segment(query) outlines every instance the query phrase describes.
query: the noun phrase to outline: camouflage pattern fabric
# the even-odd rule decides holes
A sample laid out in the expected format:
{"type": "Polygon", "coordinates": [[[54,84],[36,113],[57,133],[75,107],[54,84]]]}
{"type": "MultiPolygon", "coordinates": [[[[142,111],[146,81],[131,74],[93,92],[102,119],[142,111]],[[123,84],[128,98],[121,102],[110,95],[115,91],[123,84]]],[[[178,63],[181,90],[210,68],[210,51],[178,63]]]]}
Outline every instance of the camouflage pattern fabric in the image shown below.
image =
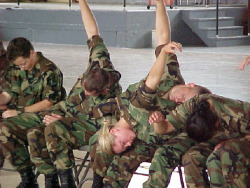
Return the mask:
{"type": "Polygon", "coordinates": [[[196,104],[200,101],[206,99],[210,101],[214,109],[214,113],[218,116],[219,126],[218,131],[214,137],[210,140],[208,142],[200,143],[188,150],[183,157],[182,163],[185,169],[185,179],[188,187],[204,187],[208,186],[204,178],[204,168],[206,168],[206,160],[209,155],[213,150],[214,147],[220,142],[228,139],[241,137],[245,135],[250,134],[250,122],[249,124],[250,116],[250,103],[223,97],[211,94],[206,94],[204,95],[196,96],[183,104],[179,106],[166,117],[172,125],[177,129],[183,128],[188,117],[193,111],[196,104]]]}
{"type": "Polygon", "coordinates": [[[58,102],[65,98],[66,92],[64,88],[62,87],[63,83],[63,76],[60,70],[56,66],[56,65],[47,59],[39,52],[37,52],[38,61],[32,70],[33,71],[20,71],[20,69],[12,68],[10,73],[8,73],[6,79],[6,83],[3,87],[3,91],[9,93],[12,97],[11,101],[8,104],[8,108],[13,109],[22,109],[26,106],[32,105],[45,99],[47,99],[54,103],[58,102]]]}
{"type": "Polygon", "coordinates": [[[177,166],[181,165],[181,158],[190,147],[194,146],[196,142],[192,139],[187,136],[187,133],[182,133],[180,134],[171,139],[163,145],[158,148],[157,149],[155,153],[149,169],[149,178],[143,185],[144,188],[157,188],[168,187],[168,186],[172,172],[177,166]]]}
{"type": "Polygon", "coordinates": [[[103,68],[108,71],[113,81],[108,93],[97,96],[85,96],[83,88],[81,86],[81,79],[85,74],[81,75],[72,89],[68,98],[48,110],[39,114],[43,116],[47,114],[56,113],[61,115],[66,118],[54,122],[45,128],[45,133],[38,128],[34,128],[28,132],[28,139],[31,150],[31,158],[32,160],[38,168],[39,172],[43,174],[52,174],[57,169],[63,169],[72,168],[74,165],[74,157],[71,149],[78,149],[80,146],[88,144],[89,139],[96,131],[100,129],[101,124],[96,122],[96,120],[91,118],[92,107],[98,104],[116,96],[117,94],[121,93],[121,87],[119,83],[120,75],[119,71],[115,71],[110,59],[108,51],[100,36],[95,36],[88,40],[88,44],[90,52],[88,71],[97,68],[103,68]],[[59,138],[60,143],[56,138],[59,138]]]}
{"type": "Polygon", "coordinates": [[[41,125],[42,119],[42,118],[33,113],[24,113],[21,115],[17,116],[4,120],[3,121],[0,125],[0,140],[2,144],[2,146],[3,152],[6,158],[9,158],[11,164],[13,165],[14,169],[18,170],[19,171],[27,167],[33,166],[32,162],[31,164],[28,148],[27,137],[27,131],[28,129],[33,127],[34,126],[41,125]]]}
{"type": "MultiPolygon", "coordinates": [[[[63,76],[61,72],[54,63],[45,58],[39,51],[37,54],[38,58],[38,61],[32,71],[22,71],[16,66],[12,63],[8,65],[6,60],[4,65],[1,66],[1,82],[1,91],[9,93],[12,97],[11,101],[6,105],[10,109],[17,109],[18,113],[23,112],[23,108],[41,101],[47,99],[54,103],[56,103],[63,99],[66,95],[66,90],[62,87],[63,81],[63,76]]],[[[0,161],[4,161],[4,157],[1,150],[0,155],[0,161]]],[[[16,157],[12,157],[11,160],[16,159],[16,157]]],[[[15,128],[14,132],[15,131],[19,132],[15,128]]],[[[18,117],[18,123],[20,118],[18,117]]],[[[2,120],[5,122],[6,120],[2,120]]],[[[1,147],[5,147],[5,145],[1,147]]],[[[8,148],[12,148],[11,146],[8,148]]]]}
{"type": "Polygon", "coordinates": [[[187,119],[190,115],[195,109],[194,106],[204,99],[209,100],[210,104],[213,106],[215,115],[217,115],[219,123],[219,131],[225,135],[221,134],[216,135],[216,138],[220,138],[225,140],[224,135],[228,137],[232,136],[235,136],[235,133],[242,134],[250,134],[250,123],[249,125],[250,117],[250,103],[248,102],[232,99],[220,96],[213,94],[205,94],[203,95],[197,95],[188,101],[180,105],[167,116],[168,121],[177,129],[183,128],[185,124],[187,119]]]}
{"type": "Polygon", "coordinates": [[[175,108],[177,104],[167,99],[160,98],[175,85],[184,84],[184,81],[180,73],[177,58],[175,55],[168,55],[165,68],[165,72],[163,76],[157,91],[150,91],[145,85],[143,80],[136,84],[130,85],[126,91],[121,96],[116,98],[119,108],[119,114],[131,125],[133,130],[137,134],[137,139],[129,150],[119,155],[110,156],[100,151],[96,141],[99,135],[96,135],[90,139],[91,150],[90,157],[91,155],[92,166],[93,170],[104,178],[104,182],[109,182],[114,187],[124,187],[130,180],[134,171],[135,171],[142,161],[149,161],[153,158],[155,150],[166,142],[175,135],[180,134],[179,130],[172,134],[162,135],[158,135],[154,132],[153,127],[148,124],[148,118],[151,112],[155,110],[161,110],[164,114],[168,114],[171,110],[175,108]]]}
{"type": "Polygon", "coordinates": [[[210,187],[215,188],[219,188],[223,187],[228,188],[245,188],[250,187],[250,139],[244,138],[239,139],[235,139],[229,140],[224,143],[221,148],[212,153],[208,158],[206,163],[208,171],[210,178],[210,187]]]}
{"type": "MultiPolygon", "coordinates": [[[[0,168],[3,167],[4,163],[4,159],[5,159],[4,155],[2,151],[2,145],[0,141],[0,168]]],[[[2,120],[0,116],[0,124],[2,120]]]]}

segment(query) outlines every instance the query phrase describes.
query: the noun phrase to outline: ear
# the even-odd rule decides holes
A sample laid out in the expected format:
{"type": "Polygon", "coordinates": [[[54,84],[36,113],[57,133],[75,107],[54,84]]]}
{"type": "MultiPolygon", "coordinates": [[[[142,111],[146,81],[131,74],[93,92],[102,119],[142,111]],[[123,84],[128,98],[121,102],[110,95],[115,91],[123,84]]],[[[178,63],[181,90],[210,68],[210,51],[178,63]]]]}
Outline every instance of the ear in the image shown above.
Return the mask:
{"type": "Polygon", "coordinates": [[[196,86],[196,84],[194,83],[189,83],[187,84],[185,85],[192,88],[196,86]]]}
{"type": "Polygon", "coordinates": [[[103,91],[103,93],[107,93],[109,90],[109,88],[105,88],[103,91]]]}
{"type": "Polygon", "coordinates": [[[118,130],[119,129],[113,128],[111,128],[109,132],[111,135],[115,135],[118,130]]]}
{"type": "Polygon", "coordinates": [[[34,50],[30,50],[30,57],[32,57],[35,53],[35,51],[34,50]]]}

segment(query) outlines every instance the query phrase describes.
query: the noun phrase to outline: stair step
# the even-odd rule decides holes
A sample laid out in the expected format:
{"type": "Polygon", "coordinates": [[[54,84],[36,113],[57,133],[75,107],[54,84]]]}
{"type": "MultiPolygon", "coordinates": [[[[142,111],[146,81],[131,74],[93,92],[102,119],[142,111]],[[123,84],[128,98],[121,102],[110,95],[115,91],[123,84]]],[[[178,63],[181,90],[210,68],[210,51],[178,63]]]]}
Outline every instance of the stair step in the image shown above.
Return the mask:
{"type": "MultiPolygon", "coordinates": [[[[197,23],[197,27],[199,28],[210,27],[216,27],[216,18],[194,18],[189,20],[192,22],[196,22],[197,23]]],[[[219,17],[218,20],[219,21],[219,25],[220,27],[229,26],[233,26],[234,24],[234,18],[232,17],[219,17]]]]}
{"type": "Polygon", "coordinates": [[[220,37],[209,37],[210,41],[209,47],[210,46],[218,47],[229,46],[233,46],[246,45],[250,45],[250,36],[247,36],[244,35],[240,36],[236,36],[220,37]]]}
{"type": "MultiPolygon", "coordinates": [[[[216,17],[216,9],[211,9],[203,8],[205,9],[189,10],[183,10],[182,14],[183,14],[188,17],[192,19],[193,18],[198,18],[203,17],[205,18],[216,17]]],[[[225,10],[219,9],[219,17],[224,17],[225,15],[225,10]]]]}
{"type": "MultiPolygon", "coordinates": [[[[226,27],[219,27],[218,30],[218,35],[222,37],[227,36],[239,36],[243,34],[243,26],[228,26],[226,27]]],[[[201,31],[206,34],[207,37],[214,37],[216,34],[216,27],[203,27],[205,28],[200,28],[201,31]]]]}

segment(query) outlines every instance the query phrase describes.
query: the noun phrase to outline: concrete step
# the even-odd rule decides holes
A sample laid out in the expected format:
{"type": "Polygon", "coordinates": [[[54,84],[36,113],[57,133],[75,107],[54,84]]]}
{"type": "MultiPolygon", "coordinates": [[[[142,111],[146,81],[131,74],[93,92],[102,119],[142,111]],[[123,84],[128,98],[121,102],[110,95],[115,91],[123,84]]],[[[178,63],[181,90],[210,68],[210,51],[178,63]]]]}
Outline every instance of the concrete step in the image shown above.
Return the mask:
{"type": "Polygon", "coordinates": [[[209,42],[208,46],[212,47],[216,47],[231,46],[249,45],[250,45],[250,36],[245,36],[241,35],[243,36],[236,36],[220,37],[209,37],[209,42]]]}
{"type": "MultiPolygon", "coordinates": [[[[219,27],[218,30],[218,34],[220,37],[233,36],[241,36],[243,33],[243,26],[229,26],[227,27],[219,27]]],[[[212,37],[216,36],[216,27],[203,27],[205,28],[200,28],[201,33],[205,36],[208,37],[212,37]]]]}
{"type": "MultiPolygon", "coordinates": [[[[190,21],[192,24],[195,24],[195,27],[199,28],[210,27],[216,27],[216,18],[194,18],[190,19],[190,21]]],[[[220,17],[218,18],[219,22],[219,27],[232,26],[234,25],[234,18],[232,17],[220,17]]]]}
{"type": "MultiPolygon", "coordinates": [[[[182,15],[191,19],[194,18],[212,18],[216,17],[216,9],[209,9],[203,8],[205,9],[189,10],[184,10],[182,11],[182,15]]],[[[223,9],[219,9],[219,17],[224,17],[226,16],[225,11],[226,13],[225,8],[223,11],[223,9]]]]}

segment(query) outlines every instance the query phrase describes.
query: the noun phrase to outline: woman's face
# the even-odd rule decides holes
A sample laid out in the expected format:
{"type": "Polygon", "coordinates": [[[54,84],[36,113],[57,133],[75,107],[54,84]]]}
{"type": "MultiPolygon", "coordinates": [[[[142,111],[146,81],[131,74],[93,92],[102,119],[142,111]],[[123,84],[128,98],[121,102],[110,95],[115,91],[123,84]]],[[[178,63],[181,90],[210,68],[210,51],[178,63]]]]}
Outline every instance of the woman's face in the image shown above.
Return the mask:
{"type": "Polygon", "coordinates": [[[111,133],[114,137],[115,138],[114,143],[112,146],[113,152],[117,154],[121,153],[127,149],[127,148],[131,146],[133,142],[136,137],[136,136],[132,129],[127,127],[115,127],[110,130],[110,135],[111,133]]]}

